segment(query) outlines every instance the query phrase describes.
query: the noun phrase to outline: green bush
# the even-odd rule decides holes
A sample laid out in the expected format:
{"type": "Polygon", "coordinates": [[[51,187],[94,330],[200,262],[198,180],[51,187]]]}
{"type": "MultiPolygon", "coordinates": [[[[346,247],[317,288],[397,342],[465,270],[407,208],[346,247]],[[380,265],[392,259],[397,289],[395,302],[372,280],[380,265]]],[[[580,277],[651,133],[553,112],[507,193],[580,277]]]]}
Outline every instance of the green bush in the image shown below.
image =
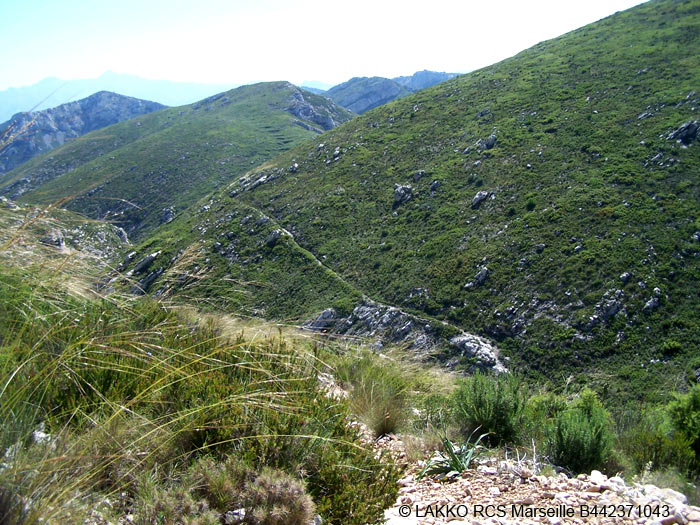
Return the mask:
{"type": "Polygon", "coordinates": [[[195,466],[191,479],[187,480],[186,485],[194,487],[198,496],[205,499],[210,506],[223,514],[240,509],[245,511],[241,523],[255,525],[307,525],[312,521],[315,514],[315,506],[303,483],[280,471],[267,468],[259,472],[243,465],[232,456],[225,461],[218,464],[208,458],[201,461],[195,466]]]}
{"type": "Polygon", "coordinates": [[[655,407],[630,407],[616,417],[616,425],[618,432],[617,447],[630,463],[629,470],[639,473],[643,471],[673,469],[679,472],[689,473],[692,467],[694,455],[690,445],[690,440],[671,425],[668,410],[663,406],[655,407]]]}
{"type": "Polygon", "coordinates": [[[611,451],[612,437],[610,415],[597,398],[594,392],[586,389],[579,397],[570,404],[568,408],[557,415],[548,431],[547,448],[550,459],[554,464],[566,468],[575,473],[589,472],[593,469],[602,469],[611,451]]]}
{"type": "Polygon", "coordinates": [[[515,443],[519,440],[526,399],[525,387],[521,379],[515,375],[507,374],[492,376],[477,373],[460,381],[452,397],[454,419],[466,438],[479,428],[479,433],[488,433],[487,440],[489,444],[496,445],[507,443],[515,443]]]}
{"type": "Polygon", "coordinates": [[[700,385],[695,385],[687,394],[681,395],[677,395],[675,399],[669,403],[667,409],[672,425],[681,435],[687,439],[695,455],[694,468],[697,470],[699,466],[700,450],[700,385]]]}
{"type": "Polygon", "coordinates": [[[563,396],[550,392],[546,392],[541,394],[535,394],[528,399],[525,407],[524,422],[523,427],[528,436],[538,440],[544,438],[547,426],[563,411],[567,408],[567,404],[566,400],[563,396]]]}
{"type": "Polygon", "coordinates": [[[659,428],[642,424],[625,434],[621,439],[624,451],[632,462],[635,470],[639,472],[650,465],[653,470],[674,467],[683,472],[688,472],[693,462],[694,456],[688,439],[677,433],[668,434],[659,428]]]}
{"type": "Polygon", "coordinates": [[[413,421],[413,429],[419,432],[434,430],[445,430],[451,421],[450,398],[448,395],[441,393],[430,393],[417,399],[419,414],[413,421]]]}

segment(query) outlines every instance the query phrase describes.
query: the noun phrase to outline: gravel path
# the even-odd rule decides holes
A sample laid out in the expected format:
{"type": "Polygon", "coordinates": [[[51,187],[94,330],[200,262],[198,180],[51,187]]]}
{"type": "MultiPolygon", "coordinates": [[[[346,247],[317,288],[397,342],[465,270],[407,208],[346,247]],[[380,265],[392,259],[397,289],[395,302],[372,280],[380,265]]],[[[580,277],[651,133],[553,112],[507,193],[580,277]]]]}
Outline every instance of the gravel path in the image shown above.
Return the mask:
{"type": "MultiPolygon", "coordinates": [[[[477,462],[476,468],[442,478],[430,477],[417,480],[423,462],[409,466],[406,476],[398,482],[401,486],[396,504],[385,512],[386,525],[468,524],[472,525],[493,524],[549,524],[684,524],[700,525],[700,508],[688,505],[684,495],[670,489],[663,489],[652,485],[628,484],[620,477],[608,477],[597,471],[573,479],[561,474],[554,476],[535,475],[532,464],[487,458],[477,462]]],[[[406,458],[401,439],[396,436],[386,436],[374,443],[377,448],[390,450],[399,459],[406,458]]]]}

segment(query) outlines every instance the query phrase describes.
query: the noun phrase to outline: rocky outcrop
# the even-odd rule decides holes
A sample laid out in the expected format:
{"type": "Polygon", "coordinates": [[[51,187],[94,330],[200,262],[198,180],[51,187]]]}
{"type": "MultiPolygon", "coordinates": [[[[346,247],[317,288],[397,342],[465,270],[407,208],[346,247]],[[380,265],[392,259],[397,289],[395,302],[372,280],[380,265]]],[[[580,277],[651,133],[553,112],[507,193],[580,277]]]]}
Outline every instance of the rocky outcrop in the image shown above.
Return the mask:
{"type": "Polygon", "coordinates": [[[157,251],[146,256],[137,263],[132,270],[128,271],[126,275],[128,276],[137,275],[144,272],[149,269],[152,264],[161,252],[157,251]]]}
{"type": "Polygon", "coordinates": [[[313,131],[320,132],[329,130],[348,120],[351,115],[339,112],[337,107],[331,105],[315,104],[312,99],[313,98],[323,101],[323,98],[307,93],[289,83],[289,88],[293,90],[286,107],[284,109],[298,118],[307,121],[312,122],[320,126],[323,130],[310,129],[310,127],[302,122],[295,122],[299,125],[313,131]]]}
{"type": "Polygon", "coordinates": [[[698,121],[690,121],[683,124],[667,136],[667,140],[675,140],[686,146],[692,143],[696,138],[700,139],[698,132],[700,128],[698,121]]]}
{"type": "Polygon", "coordinates": [[[488,198],[489,194],[487,191],[480,190],[482,191],[477,192],[473,198],[472,200],[472,204],[471,205],[472,209],[478,209],[482,202],[488,198]]]}
{"type": "Polygon", "coordinates": [[[50,150],[84,134],[128,119],[164,108],[165,106],[157,103],[124,96],[110,92],[102,91],[81,100],[42,111],[18,113],[11,120],[0,125],[0,133],[8,129],[10,135],[16,135],[10,145],[0,152],[0,175],[11,170],[35,156],[50,150]]]}
{"type": "Polygon", "coordinates": [[[173,221],[175,217],[175,211],[173,206],[168,206],[170,207],[165,208],[161,211],[161,215],[160,220],[161,224],[167,224],[173,221]]]}
{"type": "Polygon", "coordinates": [[[485,265],[479,269],[475,275],[474,280],[469,282],[465,284],[465,288],[468,289],[473,287],[482,285],[485,281],[489,274],[489,270],[485,265]]]}
{"type": "Polygon", "coordinates": [[[498,349],[485,338],[462,332],[448,339],[440,335],[442,326],[437,325],[432,321],[409,314],[395,307],[384,305],[365,298],[348,316],[340,316],[336,310],[329,308],[304,325],[306,329],[334,334],[368,338],[374,341],[375,348],[380,348],[388,344],[402,345],[416,352],[419,357],[426,358],[442,347],[451,358],[445,363],[448,368],[453,368],[462,362],[474,369],[488,369],[498,373],[508,371],[500,359],[498,349]]]}
{"type": "Polygon", "coordinates": [[[411,199],[413,190],[410,185],[404,185],[394,184],[394,201],[393,203],[394,207],[398,206],[406,202],[411,199]]]}
{"type": "Polygon", "coordinates": [[[41,243],[59,248],[63,248],[65,245],[65,236],[63,231],[59,229],[52,228],[47,234],[39,239],[41,243]]]}

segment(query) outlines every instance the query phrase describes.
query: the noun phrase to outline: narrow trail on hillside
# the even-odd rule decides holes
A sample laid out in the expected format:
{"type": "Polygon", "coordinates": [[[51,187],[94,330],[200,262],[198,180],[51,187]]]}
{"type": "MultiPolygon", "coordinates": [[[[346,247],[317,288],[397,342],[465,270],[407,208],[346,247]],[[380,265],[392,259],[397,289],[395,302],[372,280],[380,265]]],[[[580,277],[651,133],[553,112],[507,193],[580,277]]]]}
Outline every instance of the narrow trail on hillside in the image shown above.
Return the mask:
{"type": "MultiPolygon", "coordinates": [[[[293,234],[279,223],[275,218],[268,215],[258,208],[248,203],[242,204],[246,207],[255,212],[272,223],[275,227],[289,237],[295,247],[312,258],[319,267],[328,272],[335,278],[350,288],[360,293],[365,300],[376,304],[380,306],[392,308],[404,312],[399,306],[383,301],[379,301],[374,299],[354,284],[349,282],[334,270],[323,263],[313,252],[299,244],[293,234]]],[[[461,333],[466,333],[464,330],[446,321],[439,320],[426,316],[422,312],[420,316],[416,314],[410,313],[410,315],[430,323],[439,323],[451,327],[461,333]]]]}

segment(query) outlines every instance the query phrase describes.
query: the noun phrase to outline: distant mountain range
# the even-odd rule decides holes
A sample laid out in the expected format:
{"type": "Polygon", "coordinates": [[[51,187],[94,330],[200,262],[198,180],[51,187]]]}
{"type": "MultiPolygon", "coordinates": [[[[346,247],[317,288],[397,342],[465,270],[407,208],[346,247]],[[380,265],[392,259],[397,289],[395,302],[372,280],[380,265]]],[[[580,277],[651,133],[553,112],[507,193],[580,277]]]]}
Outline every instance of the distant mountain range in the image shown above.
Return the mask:
{"type": "MultiPolygon", "coordinates": [[[[42,110],[82,99],[100,91],[107,91],[141,99],[154,101],[167,106],[185,105],[231,89],[238,86],[230,84],[211,84],[187,83],[145,79],[132,75],[107,72],[95,79],[64,80],[53,78],[47,78],[34,85],[8,89],[0,92],[0,122],[8,120],[17,113],[42,110]]],[[[355,112],[360,113],[413,91],[421,90],[457,75],[453,73],[443,73],[428,71],[421,71],[409,76],[397,77],[393,79],[357,77],[334,87],[319,81],[307,81],[302,83],[301,87],[315,94],[331,93],[331,98],[342,106],[355,112]]]]}
{"type": "Polygon", "coordinates": [[[329,89],[323,94],[340,105],[356,113],[360,114],[396,99],[404,97],[413,92],[430,87],[456,76],[456,73],[444,73],[424,70],[409,76],[396,77],[392,79],[381,77],[355,77],[329,89]]]}
{"type": "Polygon", "coordinates": [[[15,199],[32,194],[32,199],[48,204],[66,197],[72,198],[65,206],[92,218],[106,219],[125,229],[131,237],[136,237],[160,224],[170,222],[176,214],[221,185],[229,182],[272,157],[352,118],[353,114],[324,97],[307,92],[287,82],[273,82],[243,86],[205,99],[191,105],[164,109],[92,132],[58,147],[49,155],[41,155],[0,176],[0,194],[15,199]]]}
{"type": "MultiPolygon", "coordinates": [[[[158,101],[166,100],[177,105],[199,93],[220,89],[221,85],[183,84],[168,82],[150,81],[129,75],[106,73],[97,79],[69,81],[65,82],[57,79],[47,79],[33,86],[0,92],[0,109],[6,98],[15,97],[17,104],[38,105],[36,110],[14,113],[12,118],[0,125],[0,133],[10,130],[13,135],[22,132],[9,148],[0,151],[0,174],[8,172],[37,155],[50,150],[84,134],[165,107],[160,102],[151,102],[123,95],[130,92],[151,93],[158,101]],[[100,91],[85,98],[48,109],[39,110],[51,101],[62,97],[70,90],[75,93],[93,90],[96,85],[111,85],[121,93],[100,91]],[[47,99],[45,93],[53,93],[47,99]],[[39,105],[35,100],[44,100],[39,105]]],[[[354,113],[361,113],[378,106],[456,76],[452,73],[441,73],[424,70],[411,75],[391,79],[380,77],[357,77],[326,90],[321,88],[328,85],[317,81],[305,83],[301,88],[315,94],[321,94],[354,113]]]]}
{"type": "Polygon", "coordinates": [[[416,91],[427,88],[440,83],[446,80],[453,78],[459,74],[455,73],[447,73],[424,70],[416,72],[412,75],[395,77],[392,80],[398,83],[411,91],[416,91]]]}
{"type": "Polygon", "coordinates": [[[381,77],[355,77],[328,90],[324,95],[340,105],[356,113],[360,114],[391,101],[409,95],[411,92],[400,84],[390,79],[381,77]]]}
{"type": "Polygon", "coordinates": [[[128,119],[164,108],[162,104],[129,97],[105,91],[101,91],[81,100],[61,105],[55,108],[41,111],[18,113],[10,120],[0,125],[0,133],[9,130],[10,135],[16,135],[15,139],[4,149],[0,150],[0,174],[11,170],[37,155],[50,150],[84,134],[128,119]]]}
{"type": "Polygon", "coordinates": [[[8,120],[16,113],[50,108],[87,97],[99,91],[108,91],[142,99],[155,101],[168,106],[175,106],[189,104],[218,93],[229,90],[237,86],[230,84],[208,84],[175,82],[160,80],[151,80],[132,75],[107,72],[95,79],[64,80],[56,78],[47,78],[34,85],[8,89],[0,92],[0,122],[8,120]]]}

